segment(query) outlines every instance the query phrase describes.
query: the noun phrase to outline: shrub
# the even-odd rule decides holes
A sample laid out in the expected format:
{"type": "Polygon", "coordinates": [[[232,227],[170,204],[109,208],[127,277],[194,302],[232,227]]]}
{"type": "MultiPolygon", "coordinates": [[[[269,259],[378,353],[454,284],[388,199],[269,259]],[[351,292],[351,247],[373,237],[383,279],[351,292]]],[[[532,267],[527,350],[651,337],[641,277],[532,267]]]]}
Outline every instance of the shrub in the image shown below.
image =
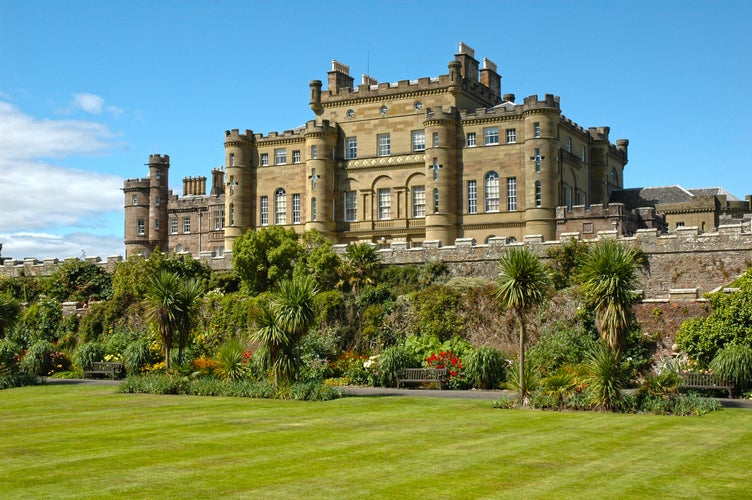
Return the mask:
{"type": "Polygon", "coordinates": [[[50,374],[54,371],[53,366],[52,353],[57,351],[51,342],[44,340],[39,340],[29,348],[21,360],[20,365],[20,370],[31,375],[42,376],[46,376],[50,374]]]}
{"type": "Polygon", "coordinates": [[[12,340],[7,338],[0,339],[0,368],[4,367],[14,372],[22,353],[22,349],[20,345],[12,340]]]}
{"type": "Polygon", "coordinates": [[[589,354],[587,364],[588,375],[586,380],[588,384],[588,393],[590,397],[590,401],[596,409],[609,411],[617,408],[621,395],[621,390],[625,384],[625,379],[620,364],[620,357],[617,351],[612,350],[605,343],[599,342],[589,354]]]}
{"type": "Polygon", "coordinates": [[[219,363],[219,374],[226,380],[238,380],[243,378],[246,374],[248,361],[250,356],[250,352],[245,356],[246,351],[238,339],[230,339],[221,347],[217,356],[219,363]]]}
{"type": "Polygon", "coordinates": [[[119,388],[120,392],[127,393],[169,394],[186,394],[186,389],[188,382],[185,378],[172,376],[167,374],[156,373],[141,375],[129,375],[119,388]]]}
{"type": "Polygon", "coordinates": [[[410,351],[410,350],[401,345],[396,345],[388,348],[381,352],[377,359],[376,366],[378,382],[383,386],[388,387],[395,387],[403,369],[408,368],[419,367],[420,364],[410,351]]]}
{"type": "Polygon", "coordinates": [[[577,326],[569,325],[559,321],[546,329],[539,340],[528,351],[527,358],[532,368],[538,370],[544,375],[554,373],[561,367],[565,365],[576,365],[585,361],[587,353],[599,342],[598,332],[577,326]]]}
{"type": "Polygon", "coordinates": [[[74,363],[79,369],[84,371],[91,369],[92,363],[95,362],[103,361],[105,353],[103,346],[97,342],[88,342],[80,345],[74,352],[74,363]]]}
{"type": "Polygon", "coordinates": [[[128,344],[123,353],[123,361],[127,374],[137,374],[144,370],[146,366],[155,361],[150,350],[150,342],[146,339],[137,339],[128,344]]]}
{"type": "Polygon", "coordinates": [[[732,343],[727,345],[722,349],[718,353],[713,359],[710,364],[710,368],[717,374],[733,383],[736,391],[743,392],[752,386],[752,348],[748,345],[736,344],[732,343]]]}
{"type": "Polygon", "coordinates": [[[508,363],[499,350],[486,346],[481,346],[473,351],[465,357],[465,374],[469,383],[474,387],[482,389],[497,389],[504,380],[504,373],[508,363]]]}
{"type": "Polygon", "coordinates": [[[340,398],[342,395],[338,389],[318,381],[311,381],[307,382],[300,382],[292,384],[286,392],[280,394],[280,397],[288,397],[296,400],[319,401],[325,401],[340,398]]]}

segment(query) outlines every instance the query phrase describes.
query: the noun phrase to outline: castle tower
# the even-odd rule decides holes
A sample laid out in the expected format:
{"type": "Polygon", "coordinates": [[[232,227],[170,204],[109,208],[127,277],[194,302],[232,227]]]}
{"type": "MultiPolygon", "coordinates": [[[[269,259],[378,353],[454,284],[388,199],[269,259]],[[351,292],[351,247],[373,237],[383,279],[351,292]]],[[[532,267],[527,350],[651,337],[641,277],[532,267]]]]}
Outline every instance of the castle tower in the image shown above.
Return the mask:
{"type": "Polygon", "coordinates": [[[518,190],[524,186],[524,192],[518,192],[518,198],[524,199],[525,215],[525,235],[541,234],[548,241],[554,240],[556,235],[555,218],[555,207],[560,204],[559,195],[558,126],[560,111],[558,103],[552,95],[546,95],[543,101],[539,101],[537,96],[533,95],[524,99],[523,112],[525,128],[525,136],[522,174],[524,178],[523,186],[517,186],[518,190]]]}
{"type": "Polygon", "coordinates": [[[168,155],[150,154],[148,163],[149,169],[149,222],[146,230],[146,234],[152,251],[158,247],[164,252],[168,251],[168,218],[167,211],[169,176],[170,159],[168,155]]]}
{"type": "Polygon", "coordinates": [[[457,235],[458,192],[457,188],[459,175],[456,155],[457,143],[457,118],[455,109],[451,108],[447,111],[438,109],[427,114],[426,119],[423,124],[426,136],[425,164],[426,172],[426,200],[425,237],[426,241],[439,240],[444,245],[453,245],[457,235]]]}
{"type": "Polygon", "coordinates": [[[608,136],[610,131],[609,127],[591,127],[587,130],[591,137],[590,152],[591,175],[590,182],[591,204],[604,204],[608,202],[609,191],[608,190],[608,164],[609,142],[608,136]]]}
{"type": "Polygon", "coordinates": [[[322,120],[320,125],[313,120],[306,123],[305,136],[305,143],[307,151],[306,168],[306,199],[308,204],[305,230],[315,229],[332,241],[336,240],[335,205],[335,186],[336,152],[338,137],[338,129],[327,120],[322,120]]]}
{"type": "Polygon", "coordinates": [[[255,225],[256,195],[256,186],[254,180],[254,171],[258,164],[257,154],[253,132],[247,129],[242,135],[237,128],[225,133],[226,173],[225,206],[225,213],[226,221],[224,237],[225,252],[231,252],[235,239],[255,225]]]}

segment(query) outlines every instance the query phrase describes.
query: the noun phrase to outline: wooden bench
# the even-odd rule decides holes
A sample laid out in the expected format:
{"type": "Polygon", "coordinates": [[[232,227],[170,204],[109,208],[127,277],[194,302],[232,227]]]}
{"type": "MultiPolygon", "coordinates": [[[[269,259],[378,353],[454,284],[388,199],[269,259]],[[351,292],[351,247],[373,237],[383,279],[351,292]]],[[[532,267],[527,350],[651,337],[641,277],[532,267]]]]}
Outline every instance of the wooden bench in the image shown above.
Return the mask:
{"type": "Polygon", "coordinates": [[[90,370],[84,370],[84,378],[100,378],[101,375],[114,380],[121,378],[125,375],[124,365],[122,363],[112,362],[93,362],[90,370]]]}
{"type": "Polygon", "coordinates": [[[679,389],[708,389],[724,390],[728,392],[729,399],[732,397],[733,388],[733,384],[725,380],[716,374],[691,372],[680,374],[679,389]]]}
{"type": "Polygon", "coordinates": [[[398,378],[397,383],[397,388],[406,383],[438,383],[440,388],[442,388],[446,382],[448,371],[446,368],[439,369],[435,368],[407,368],[403,370],[401,378],[398,378]]]}

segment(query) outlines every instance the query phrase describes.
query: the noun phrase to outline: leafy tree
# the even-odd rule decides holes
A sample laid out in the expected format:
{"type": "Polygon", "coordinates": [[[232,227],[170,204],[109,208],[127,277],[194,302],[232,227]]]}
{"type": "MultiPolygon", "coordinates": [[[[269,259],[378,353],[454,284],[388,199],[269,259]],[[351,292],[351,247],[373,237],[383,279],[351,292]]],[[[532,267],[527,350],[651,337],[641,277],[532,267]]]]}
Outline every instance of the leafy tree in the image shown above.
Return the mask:
{"type": "Polygon", "coordinates": [[[441,343],[459,334],[464,329],[464,322],[461,314],[462,296],[455,289],[439,285],[433,285],[415,294],[412,302],[417,315],[419,333],[424,336],[435,336],[441,343]]]}
{"type": "Polygon", "coordinates": [[[48,295],[62,302],[68,301],[85,302],[92,300],[103,300],[112,297],[112,277],[101,266],[89,261],[78,259],[67,259],[53,273],[48,281],[48,295]]]}
{"type": "Polygon", "coordinates": [[[303,248],[298,242],[298,237],[293,229],[286,229],[280,226],[273,226],[256,231],[250,230],[236,239],[233,246],[233,265],[239,276],[244,287],[252,294],[257,294],[268,290],[280,281],[291,278],[296,263],[303,254],[303,248]]]}
{"type": "Polygon", "coordinates": [[[743,393],[752,386],[752,349],[751,345],[730,343],[720,350],[710,363],[710,367],[714,372],[733,383],[737,392],[743,393]]]}
{"type": "Polygon", "coordinates": [[[525,406],[528,389],[524,372],[526,331],[525,316],[530,310],[544,302],[547,298],[551,285],[550,276],[536,254],[524,248],[510,248],[505,255],[501,257],[499,264],[500,274],[496,291],[496,296],[503,306],[512,310],[519,328],[519,397],[520,405],[525,406]]]}
{"type": "Polygon", "coordinates": [[[585,257],[588,252],[588,244],[576,239],[571,239],[566,243],[548,248],[545,255],[548,259],[548,265],[554,287],[558,290],[566,288],[573,285],[578,265],[585,257]]]}
{"type": "Polygon", "coordinates": [[[8,293],[0,293],[0,338],[6,337],[6,331],[11,329],[16,323],[20,314],[21,306],[19,302],[12,296],[8,293]]]}
{"type": "Polygon", "coordinates": [[[340,270],[341,277],[340,284],[347,286],[357,296],[360,291],[365,285],[374,284],[380,269],[380,262],[376,247],[368,243],[356,243],[348,245],[346,250],[345,259],[340,270]]]}
{"type": "Polygon", "coordinates": [[[167,369],[171,369],[170,355],[173,344],[177,341],[179,350],[178,359],[181,363],[183,351],[195,322],[198,311],[198,299],[203,292],[200,284],[194,279],[183,279],[178,274],[163,269],[150,278],[146,298],[149,313],[156,326],[159,335],[162,341],[165,355],[165,365],[167,369]]]}
{"type": "Polygon", "coordinates": [[[304,277],[291,280],[286,280],[280,283],[279,289],[274,292],[270,301],[264,304],[261,309],[261,314],[257,321],[259,328],[252,336],[253,340],[262,344],[275,386],[288,385],[298,377],[300,366],[300,353],[298,347],[303,337],[314,323],[316,316],[314,305],[314,298],[318,291],[317,285],[311,277],[304,277]]]}
{"type": "Polygon", "coordinates": [[[752,270],[749,270],[732,285],[740,289],[731,293],[722,292],[710,294],[708,298],[711,306],[711,312],[707,317],[687,320],[683,322],[676,337],[676,341],[679,347],[705,368],[724,346],[732,343],[752,345],[752,270]]]}
{"type": "Polygon", "coordinates": [[[301,237],[301,241],[304,251],[299,262],[296,264],[293,275],[299,277],[308,275],[313,276],[322,291],[334,289],[339,281],[339,270],[342,264],[342,261],[335,251],[330,241],[328,240],[316,230],[313,230],[304,232],[301,237]]]}
{"type": "Polygon", "coordinates": [[[33,343],[39,340],[56,341],[58,334],[57,330],[62,319],[61,304],[56,300],[43,295],[39,297],[38,301],[31,305],[23,312],[21,320],[21,325],[28,333],[30,342],[33,343]]]}
{"type": "Polygon", "coordinates": [[[603,239],[590,247],[587,255],[581,263],[577,277],[589,307],[595,311],[596,327],[606,343],[612,350],[617,351],[623,346],[633,320],[632,306],[638,299],[634,291],[638,284],[637,270],[646,265],[644,254],[636,248],[620,244],[611,239],[603,239]]]}

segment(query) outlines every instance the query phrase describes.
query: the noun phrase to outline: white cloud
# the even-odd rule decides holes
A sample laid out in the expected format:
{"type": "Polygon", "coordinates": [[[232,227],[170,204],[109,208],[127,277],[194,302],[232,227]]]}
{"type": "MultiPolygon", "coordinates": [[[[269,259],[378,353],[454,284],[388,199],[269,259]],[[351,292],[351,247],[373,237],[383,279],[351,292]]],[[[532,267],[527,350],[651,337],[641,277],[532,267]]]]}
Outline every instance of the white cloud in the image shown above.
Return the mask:
{"type": "Polygon", "coordinates": [[[102,252],[121,252],[122,239],[112,236],[104,237],[86,233],[101,232],[113,214],[121,214],[123,209],[122,178],[110,174],[65,167],[41,159],[46,158],[66,158],[69,165],[71,157],[103,154],[115,145],[115,135],[103,124],[88,121],[36,119],[22,112],[8,103],[0,102],[0,171],[4,175],[0,187],[0,230],[4,256],[18,258],[17,256],[43,258],[49,257],[80,256],[82,249],[91,256],[102,252]],[[66,236],[46,234],[68,232],[66,236]]]}
{"type": "Polygon", "coordinates": [[[104,98],[95,94],[87,93],[78,93],[73,95],[73,106],[88,113],[95,114],[101,114],[104,107],[104,98]]]}
{"type": "Polygon", "coordinates": [[[0,252],[3,258],[9,258],[20,260],[27,258],[35,258],[41,260],[51,258],[57,258],[61,260],[71,257],[99,257],[103,260],[110,256],[124,255],[123,240],[120,238],[94,235],[86,233],[74,233],[63,235],[55,235],[43,233],[20,233],[0,234],[0,242],[4,246],[0,252]]]}

